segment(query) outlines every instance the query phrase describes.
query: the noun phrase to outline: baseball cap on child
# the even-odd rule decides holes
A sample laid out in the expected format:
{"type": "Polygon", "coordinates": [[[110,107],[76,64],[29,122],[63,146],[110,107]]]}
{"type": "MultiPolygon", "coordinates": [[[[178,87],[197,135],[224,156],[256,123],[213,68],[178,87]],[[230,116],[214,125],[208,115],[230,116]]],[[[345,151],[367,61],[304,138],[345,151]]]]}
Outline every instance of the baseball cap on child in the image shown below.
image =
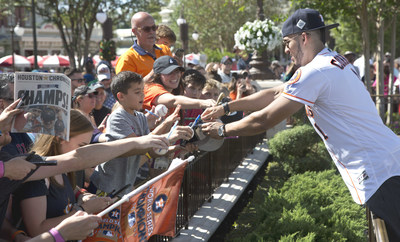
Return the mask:
{"type": "Polygon", "coordinates": [[[324,20],[321,14],[317,10],[311,9],[297,9],[284,23],[282,29],[282,36],[285,37],[289,35],[298,33],[320,29],[324,28],[329,29],[339,26],[338,22],[337,24],[325,25],[324,20]]]}
{"type": "Polygon", "coordinates": [[[233,62],[231,58],[228,56],[224,56],[223,58],[222,56],[221,63],[221,64],[225,64],[229,61],[231,64],[233,62]]]}
{"type": "Polygon", "coordinates": [[[153,67],[154,73],[159,74],[169,74],[176,69],[179,68],[179,70],[183,72],[185,70],[183,67],[179,66],[176,60],[170,56],[166,56],[168,55],[157,58],[156,61],[154,63],[153,67]]]}
{"type": "Polygon", "coordinates": [[[88,94],[97,92],[96,91],[96,89],[94,89],[88,86],[84,85],[77,87],[74,91],[72,99],[74,101],[77,97],[83,95],[81,96],[88,94]]]}
{"type": "Polygon", "coordinates": [[[109,67],[105,64],[100,64],[97,68],[97,77],[99,82],[100,80],[100,82],[106,79],[110,79],[111,77],[111,75],[109,67]]]}

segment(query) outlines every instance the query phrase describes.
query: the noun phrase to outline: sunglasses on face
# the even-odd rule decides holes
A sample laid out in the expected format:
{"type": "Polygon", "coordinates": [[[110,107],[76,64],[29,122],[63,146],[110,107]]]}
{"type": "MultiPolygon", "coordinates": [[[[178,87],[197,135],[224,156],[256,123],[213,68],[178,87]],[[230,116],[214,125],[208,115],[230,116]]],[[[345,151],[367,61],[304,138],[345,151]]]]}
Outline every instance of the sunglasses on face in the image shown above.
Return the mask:
{"type": "Polygon", "coordinates": [[[98,92],[97,91],[95,92],[84,95],[90,98],[95,98],[97,96],[98,92]]]}
{"type": "Polygon", "coordinates": [[[85,79],[74,79],[71,81],[78,81],[76,82],[81,83],[85,82],[85,79]]]}
{"type": "Polygon", "coordinates": [[[142,30],[147,33],[149,33],[151,31],[155,31],[159,28],[158,27],[157,25],[154,25],[152,26],[138,27],[138,29],[142,30]]]}

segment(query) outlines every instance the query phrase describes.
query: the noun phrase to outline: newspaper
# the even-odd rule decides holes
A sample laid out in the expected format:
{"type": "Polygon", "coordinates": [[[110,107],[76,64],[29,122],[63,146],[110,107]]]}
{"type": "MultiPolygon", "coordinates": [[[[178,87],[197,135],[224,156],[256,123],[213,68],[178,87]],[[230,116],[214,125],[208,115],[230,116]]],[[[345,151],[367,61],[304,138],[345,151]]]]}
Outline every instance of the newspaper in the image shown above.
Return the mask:
{"type": "Polygon", "coordinates": [[[24,112],[16,116],[13,122],[11,131],[16,133],[23,132],[39,133],[57,136],[65,140],[69,141],[70,120],[71,100],[71,82],[69,78],[63,74],[55,73],[42,73],[20,72],[16,72],[14,80],[14,99],[22,98],[20,109],[24,109],[24,112]]]}

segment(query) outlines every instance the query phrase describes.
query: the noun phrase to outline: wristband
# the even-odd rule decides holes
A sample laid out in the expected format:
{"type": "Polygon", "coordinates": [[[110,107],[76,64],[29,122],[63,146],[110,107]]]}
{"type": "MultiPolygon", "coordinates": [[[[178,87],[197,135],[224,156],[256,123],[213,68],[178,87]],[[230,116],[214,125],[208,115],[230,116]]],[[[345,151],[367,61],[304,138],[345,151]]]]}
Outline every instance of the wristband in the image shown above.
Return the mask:
{"type": "Polygon", "coordinates": [[[14,232],[11,238],[11,239],[13,242],[18,234],[22,234],[26,236],[28,235],[23,231],[21,230],[16,230],[18,231],[14,232]]]}
{"type": "Polygon", "coordinates": [[[5,171],[4,166],[4,162],[2,161],[0,161],[0,178],[4,177],[4,173],[5,171]]]}
{"type": "Polygon", "coordinates": [[[53,228],[49,230],[49,232],[55,240],[55,242],[65,242],[65,241],[59,232],[60,231],[58,231],[54,228],[53,228]]]}
{"type": "Polygon", "coordinates": [[[148,151],[145,155],[150,159],[152,159],[152,158],[149,153],[148,151]]]}

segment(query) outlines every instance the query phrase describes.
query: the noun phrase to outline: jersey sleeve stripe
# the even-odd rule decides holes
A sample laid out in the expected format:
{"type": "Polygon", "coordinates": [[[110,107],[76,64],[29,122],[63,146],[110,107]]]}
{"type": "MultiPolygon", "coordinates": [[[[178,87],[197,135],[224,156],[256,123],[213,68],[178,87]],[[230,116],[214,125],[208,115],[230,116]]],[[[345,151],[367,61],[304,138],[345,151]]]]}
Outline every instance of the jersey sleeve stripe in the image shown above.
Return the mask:
{"type": "Polygon", "coordinates": [[[283,92],[283,94],[291,97],[295,97],[294,98],[302,100],[311,104],[313,104],[315,103],[308,100],[301,98],[291,94],[289,94],[285,92],[283,92]]]}

